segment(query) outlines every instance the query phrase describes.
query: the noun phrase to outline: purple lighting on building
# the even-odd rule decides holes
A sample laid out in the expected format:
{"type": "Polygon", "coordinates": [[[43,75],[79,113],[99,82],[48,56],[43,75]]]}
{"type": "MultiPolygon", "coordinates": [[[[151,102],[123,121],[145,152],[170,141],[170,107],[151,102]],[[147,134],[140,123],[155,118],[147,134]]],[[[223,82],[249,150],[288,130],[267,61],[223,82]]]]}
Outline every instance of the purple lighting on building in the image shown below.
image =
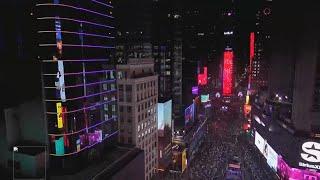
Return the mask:
{"type": "Polygon", "coordinates": [[[192,87],[192,94],[194,95],[198,95],[199,88],[197,87],[199,86],[196,86],[192,87]]]}

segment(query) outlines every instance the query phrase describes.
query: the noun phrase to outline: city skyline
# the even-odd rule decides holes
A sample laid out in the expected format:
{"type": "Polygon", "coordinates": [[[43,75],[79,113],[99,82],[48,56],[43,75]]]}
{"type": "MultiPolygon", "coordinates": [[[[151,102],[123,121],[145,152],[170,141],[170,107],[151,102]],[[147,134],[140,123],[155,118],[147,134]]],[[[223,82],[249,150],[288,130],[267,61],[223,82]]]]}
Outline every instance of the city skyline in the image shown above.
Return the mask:
{"type": "Polygon", "coordinates": [[[34,1],[14,0],[4,2],[0,24],[0,80],[1,84],[0,123],[0,172],[5,179],[26,178],[62,179],[166,180],[175,179],[254,179],[307,180],[320,178],[320,35],[320,24],[316,19],[320,16],[317,3],[261,0],[252,2],[241,0],[224,0],[195,2],[190,0],[120,0],[116,1],[88,0],[74,1],[56,0],[34,1]]]}

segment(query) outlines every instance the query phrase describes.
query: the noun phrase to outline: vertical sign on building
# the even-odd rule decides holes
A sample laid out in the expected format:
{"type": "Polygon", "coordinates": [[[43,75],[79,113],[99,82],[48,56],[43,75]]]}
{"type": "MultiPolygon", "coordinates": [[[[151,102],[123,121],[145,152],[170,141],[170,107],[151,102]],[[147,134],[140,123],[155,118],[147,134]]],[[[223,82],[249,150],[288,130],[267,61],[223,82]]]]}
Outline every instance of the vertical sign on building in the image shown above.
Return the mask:
{"type": "Polygon", "coordinates": [[[64,77],[64,68],[63,61],[59,60],[58,63],[58,88],[60,92],[59,91],[61,101],[64,102],[66,102],[65,84],[64,77]]]}
{"type": "Polygon", "coordinates": [[[233,73],[232,75],[233,69],[233,51],[225,51],[224,54],[223,72],[223,96],[230,96],[232,93],[233,73]]]}
{"type": "Polygon", "coordinates": [[[56,103],[57,118],[58,128],[62,128],[63,126],[63,118],[62,115],[63,117],[62,110],[62,104],[60,103],[56,103]]]}
{"type": "Polygon", "coordinates": [[[251,32],[250,35],[250,66],[252,62],[252,60],[254,57],[254,49],[255,37],[254,32],[251,32]]]}

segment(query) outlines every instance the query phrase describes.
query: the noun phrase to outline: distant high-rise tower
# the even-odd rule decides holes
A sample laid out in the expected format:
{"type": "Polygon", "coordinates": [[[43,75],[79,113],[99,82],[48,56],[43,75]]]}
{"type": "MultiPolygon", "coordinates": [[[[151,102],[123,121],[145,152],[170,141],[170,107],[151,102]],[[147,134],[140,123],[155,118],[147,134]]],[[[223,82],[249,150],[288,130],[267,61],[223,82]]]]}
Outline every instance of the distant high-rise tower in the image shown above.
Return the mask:
{"type": "Polygon", "coordinates": [[[119,0],[115,2],[115,14],[117,14],[117,20],[116,24],[117,28],[117,34],[116,55],[115,55],[117,63],[122,64],[126,64],[129,58],[148,58],[152,57],[152,42],[151,38],[152,12],[152,0],[119,0]]]}
{"type": "Polygon", "coordinates": [[[272,9],[271,5],[272,1],[263,1],[256,14],[256,23],[255,42],[254,46],[255,52],[253,60],[251,65],[252,67],[252,82],[251,84],[254,89],[262,86],[266,86],[268,81],[268,60],[270,56],[271,34],[271,24],[272,22],[271,17],[272,9]]]}
{"type": "Polygon", "coordinates": [[[157,114],[158,92],[158,78],[154,71],[153,59],[149,58],[140,59],[129,58],[126,64],[117,65],[118,100],[119,122],[119,127],[120,131],[119,140],[120,143],[136,145],[135,146],[144,150],[145,154],[145,179],[150,180],[155,173],[158,165],[158,147],[157,114]]]}
{"type": "Polygon", "coordinates": [[[53,1],[42,1],[36,4],[37,12],[38,37],[39,53],[38,58],[42,65],[42,72],[44,99],[45,115],[47,122],[48,132],[50,161],[53,167],[72,168],[99,157],[102,153],[101,150],[116,139],[118,131],[117,127],[116,83],[115,68],[111,57],[114,49],[114,37],[115,39],[114,27],[113,6],[111,1],[106,2],[82,0],[83,1],[65,1],[55,0],[53,1]]]}
{"type": "Polygon", "coordinates": [[[320,45],[320,37],[319,35],[320,25],[318,21],[314,21],[313,18],[319,15],[319,11],[310,4],[306,4],[302,6],[299,4],[293,3],[294,6],[283,13],[281,8],[287,7],[285,3],[277,2],[275,5],[276,8],[273,12],[273,23],[272,27],[274,28],[272,40],[272,54],[270,60],[269,85],[269,91],[270,95],[288,103],[289,109],[286,113],[286,118],[282,120],[287,126],[298,131],[320,133],[320,124],[319,120],[320,116],[320,55],[319,51],[320,45]],[[296,12],[301,11],[301,14],[296,12]]]}
{"type": "Polygon", "coordinates": [[[182,18],[180,10],[175,2],[175,1],[165,0],[167,1],[153,1],[153,13],[152,36],[152,44],[153,48],[152,53],[153,57],[155,60],[155,72],[158,73],[159,83],[159,102],[163,103],[171,99],[173,100],[173,120],[179,121],[181,117],[182,109],[182,50],[181,27],[181,18],[182,18]]]}
{"type": "Polygon", "coordinates": [[[221,28],[222,32],[220,32],[222,37],[222,48],[221,50],[223,55],[222,55],[221,74],[222,78],[222,92],[223,96],[230,96],[233,94],[233,90],[235,83],[235,74],[236,68],[235,64],[237,56],[237,52],[238,52],[236,41],[238,36],[237,25],[236,27],[237,14],[235,6],[235,2],[232,0],[233,1],[229,1],[225,2],[225,10],[224,8],[221,15],[222,17],[222,26],[221,28]]]}

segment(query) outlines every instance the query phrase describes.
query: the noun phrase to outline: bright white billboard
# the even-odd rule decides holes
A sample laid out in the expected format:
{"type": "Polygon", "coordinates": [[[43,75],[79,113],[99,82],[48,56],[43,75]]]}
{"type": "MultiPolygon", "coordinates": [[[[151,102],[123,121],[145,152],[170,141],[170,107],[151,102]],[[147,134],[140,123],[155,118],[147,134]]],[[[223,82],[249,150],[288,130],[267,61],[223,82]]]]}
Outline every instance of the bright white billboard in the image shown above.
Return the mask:
{"type": "Polygon", "coordinates": [[[277,169],[278,159],[278,155],[273,149],[261,135],[256,131],[255,132],[255,144],[259,150],[263,155],[266,159],[268,164],[272,169],[276,171],[277,169]]]}
{"type": "Polygon", "coordinates": [[[172,117],[172,100],[170,100],[164,103],[158,103],[158,127],[159,135],[162,136],[166,127],[166,129],[171,129],[172,117]]]}

